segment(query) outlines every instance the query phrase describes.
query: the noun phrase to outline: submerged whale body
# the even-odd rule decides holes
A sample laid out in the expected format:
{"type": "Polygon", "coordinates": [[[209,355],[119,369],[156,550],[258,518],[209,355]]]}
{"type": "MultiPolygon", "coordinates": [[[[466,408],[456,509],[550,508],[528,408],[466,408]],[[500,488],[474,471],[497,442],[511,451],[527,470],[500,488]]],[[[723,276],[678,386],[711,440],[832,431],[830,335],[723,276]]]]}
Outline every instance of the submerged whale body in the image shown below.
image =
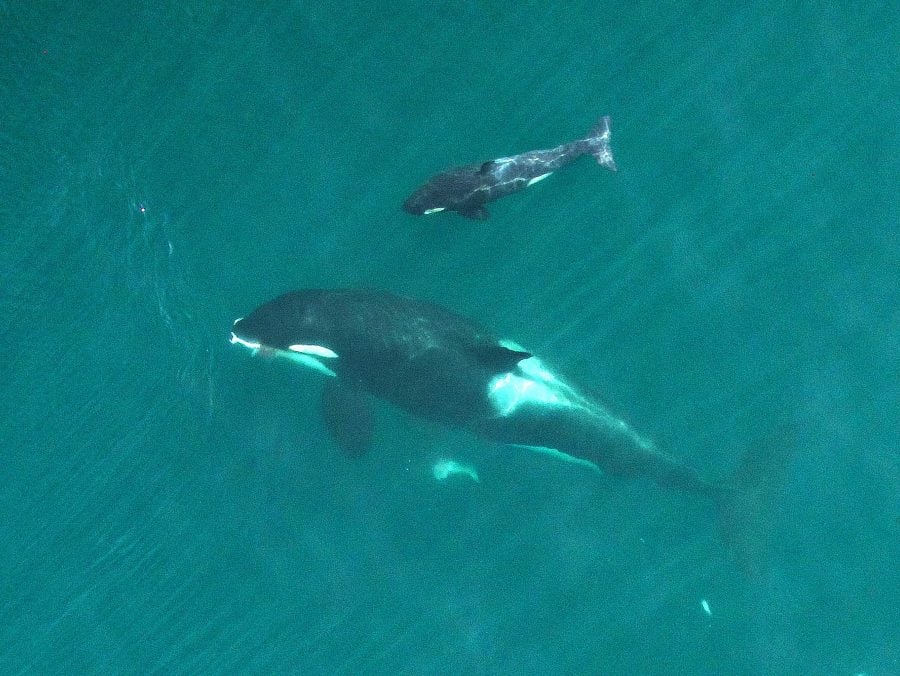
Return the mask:
{"type": "Polygon", "coordinates": [[[326,289],[291,291],[266,303],[233,323],[231,343],[285,357],[328,376],[323,402],[327,408],[325,417],[338,443],[354,456],[362,452],[371,444],[371,397],[382,399],[414,415],[443,424],[461,428],[490,441],[545,450],[619,476],[648,477],[661,485],[717,497],[721,489],[664,452],[517,343],[499,338],[478,323],[432,303],[402,297],[378,290],[326,289]]]}
{"type": "Polygon", "coordinates": [[[616,166],[610,146],[611,133],[609,116],[604,116],[587,137],[549,149],[532,151],[509,157],[499,158],[482,163],[451,168],[436,175],[412,194],[403,204],[404,211],[414,215],[424,215],[447,211],[455,211],[466,218],[475,219],[486,219],[489,215],[484,205],[490,202],[523,189],[547,177],[552,173],[586,154],[592,155],[601,166],[616,172],[616,166]]]}

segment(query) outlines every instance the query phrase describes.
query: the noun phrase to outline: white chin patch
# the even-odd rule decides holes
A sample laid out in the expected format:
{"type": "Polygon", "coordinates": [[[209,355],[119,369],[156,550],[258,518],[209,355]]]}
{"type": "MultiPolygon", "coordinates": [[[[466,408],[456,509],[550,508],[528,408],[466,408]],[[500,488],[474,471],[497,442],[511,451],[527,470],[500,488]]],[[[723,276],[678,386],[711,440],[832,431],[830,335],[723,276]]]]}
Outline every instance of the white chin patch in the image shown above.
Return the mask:
{"type": "Polygon", "coordinates": [[[445,210],[445,207],[435,207],[437,208],[433,208],[427,209],[423,211],[423,215],[427,215],[441,212],[445,210]]]}
{"type": "Polygon", "coordinates": [[[239,344],[252,350],[256,350],[261,348],[261,344],[257,342],[248,341],[241,338],[232,332],[229,341],[232,344],[239,344]]]}

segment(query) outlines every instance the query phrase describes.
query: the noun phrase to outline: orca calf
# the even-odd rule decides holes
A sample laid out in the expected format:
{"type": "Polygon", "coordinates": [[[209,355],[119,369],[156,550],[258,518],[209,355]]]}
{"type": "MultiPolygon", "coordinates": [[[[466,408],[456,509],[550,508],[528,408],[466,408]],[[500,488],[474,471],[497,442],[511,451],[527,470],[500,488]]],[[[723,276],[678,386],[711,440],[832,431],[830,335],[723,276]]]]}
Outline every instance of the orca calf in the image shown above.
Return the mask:
{"type": "Polygon", "coordinates": [[[610,117],[605,115],[587,137],[546,150],[536,150],[513,156],[495,159],[483,163],[451,168],[432,177],[428,182],[413,193],[403,204],[404,210],[413,215],[424,215],[445,211],[455,211],[467,218],[484,220],[489,217],[485,204],[525,188],[545,178],[555,171],[586,154],[594,156],[599,164],[612,171],[617,169],[610,146],[610,117]]]}
{"type": "Polygon", "coordinates": [[[614,476],[648,477],[660,485],[718,498],[722,486],[705,480],[694,470],[665,453],[606,408],[551,369],[539,358],[512,341],[500,339],[477,323],[434,304],[373,290],[314,289],[289,292],[266,303],[233,323],[230,343],[288,358],[330,377],[323,399],[325,418],[336,441],[350,455],[360,455],[372,445],[371,398],[379,398],[422,418],[465,429],[485,439],[502,444],[523,446],[596,467],[614,476]]]}

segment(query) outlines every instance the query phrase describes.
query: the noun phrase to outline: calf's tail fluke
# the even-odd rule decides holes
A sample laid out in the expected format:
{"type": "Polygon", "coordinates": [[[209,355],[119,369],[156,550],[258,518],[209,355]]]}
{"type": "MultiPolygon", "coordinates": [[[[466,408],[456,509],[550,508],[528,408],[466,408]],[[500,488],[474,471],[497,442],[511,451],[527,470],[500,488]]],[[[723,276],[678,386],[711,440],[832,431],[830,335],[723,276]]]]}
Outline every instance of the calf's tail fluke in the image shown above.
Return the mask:
{"type": "Polygon", "coordinates": [[[596,126],[592,129],[590,134],[587,139],[590,145],[590,152],[600,165],[605,167],[611,171],[617,171],[617,166],[614,159],[610,143],[611,137],[611,120],[610,116],[604,116],[596,126]]]}

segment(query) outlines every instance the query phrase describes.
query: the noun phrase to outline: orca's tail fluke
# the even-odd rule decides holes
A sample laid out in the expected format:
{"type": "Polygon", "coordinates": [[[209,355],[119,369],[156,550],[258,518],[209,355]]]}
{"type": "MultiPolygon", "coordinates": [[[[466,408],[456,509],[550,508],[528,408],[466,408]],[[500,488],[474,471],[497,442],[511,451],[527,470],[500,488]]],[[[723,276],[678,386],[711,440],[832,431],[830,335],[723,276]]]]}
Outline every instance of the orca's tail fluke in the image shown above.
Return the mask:
{"type": "Polygon", "coordinates": [[[611,137],[611,118],[605,115],[596,126],[592,130],[586,140],[588,141],[591,155],[595,158],[600,165],[605,167],[611,171],[617,171],[617,166],[614,159],[610,143],[611,137]]]}
{"type": "Polygon", "coordinates": [[[747,577],[758,577],[765,569],[773,533],[778,493],[785,483],[789,462],[795,447],[793,430],[787,425],[780,425],[756,440],[742,459],[735,472],[720,487],[717,497],[723,540],[734,563],[747,577]]]}

